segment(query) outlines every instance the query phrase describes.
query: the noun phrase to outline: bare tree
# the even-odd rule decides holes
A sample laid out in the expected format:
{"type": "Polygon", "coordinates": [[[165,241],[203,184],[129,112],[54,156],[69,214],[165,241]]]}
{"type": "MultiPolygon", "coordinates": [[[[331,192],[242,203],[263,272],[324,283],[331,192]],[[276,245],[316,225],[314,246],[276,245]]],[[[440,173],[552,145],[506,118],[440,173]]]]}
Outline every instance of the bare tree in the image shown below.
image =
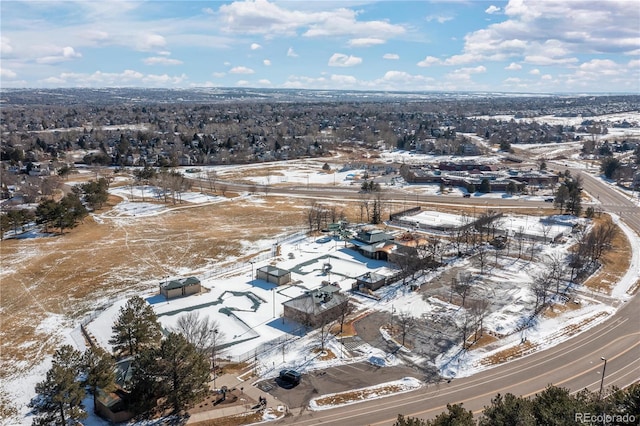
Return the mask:
{"type": "Polygon", "coordinates": [[[223,184],[225,183],[219,185],[219,188],[223,197],[226,196],[226,191],[227,193],[228,188],[227,184],[223,184]]]}
{"type": "Polygon", "coordinates": [[[355,306],[349,301],[347,301],[347,302],[340,305],[339,310],[339,315],[338,319],[340,326],[340,334],[344,333],[343,332],[344,323],[345,323],[347,318],[350,314],[354,312],[355,308],[355,306]]]}
{"type": "Polygon", "coordinates": [[[546,242],[552,228],[552,224],[547,220],[541,220],[541,228],[543,236],[543,243],[547,243],[546,242]]]}
{"type": "Polygon", "coordinates": [[[398,318],[398,324],[400,328],[400,333],[402,341],[401,340],[401,345],[404,346],[406,337],[409,331],[415,324],[415,318],[406,312],[401,312],[398,318]]]}
{"type": "Polygon", "coordinates": [[[328,341],[330,334],[330,323],[324,316],[318,329],[318,342],[319,340],[321,350],[324,351],[327,340],[328,341]]]}
{"type": "Polygon", "coordinates": [[[459,271],[456,278],[452,280],[452,290],[462,297],[462,306],[464,309],[466,298],[470,292],[472,287],[472,283],[474,278],[471,274],[465,271],[459,271]]]}
{"type": "Polygon", "coordinates": [[[534,312],[536,314],[540,312],[546,305],[547,301],[548,292],[553,282],[548,272],[544,272],[534,277],[534,280],[532,284],[532,291],[536,297],[535,301],[534,312]]]}
{"type": "Polygon", "coordinates": [[[554,293],[559,294],[560,287],[560,283],[562,279],[565,274],[566,270],[565,262],[561,256],[557,254],[553,254],[546,256],[544,264],[548,272],[549,277],[555,284],[556,289],[554,293]]]}
{"type": "Polygon", "coordinates": [[[476,327],[474,333],[474,341],[477,341],[479,337],[482,337],[483,333],[483,322],[485,318],[489,311],[490,302],[486,299],[478,299],[471,302],[469,310],[473,316],[476,327]]]}
{"type": "Polygon", "coordinates": [[[214,169],[210,169],[206,171],[206,179],[209,184],[210,191],[215,192],[216,190],[217,173],[214,169]]]}
{"type": "MultiPolygon", "coordinates": [[[[182,334],[186,340],[195,346],[198,351],[203,352],[214,351],[214,341],[216,345],[215,350],[219,352],[219,344],[225,340],[225,336],[223,331],[215,320],[209,318],[209,316],[200,317],[199,312],[188,312],[178,318],[175,327],[172,328],[171,331],[182,334]]],[[[214,358],[217,355],[213,354],[214,358]]]]}
{"type": "Polygon", "coordinates": [[[488,253],[487,248],[485,244],[480,244],[477,249],[477,257],[480,267],[480,274],[484,276],[484,270],[487,263],[488,253]]]}

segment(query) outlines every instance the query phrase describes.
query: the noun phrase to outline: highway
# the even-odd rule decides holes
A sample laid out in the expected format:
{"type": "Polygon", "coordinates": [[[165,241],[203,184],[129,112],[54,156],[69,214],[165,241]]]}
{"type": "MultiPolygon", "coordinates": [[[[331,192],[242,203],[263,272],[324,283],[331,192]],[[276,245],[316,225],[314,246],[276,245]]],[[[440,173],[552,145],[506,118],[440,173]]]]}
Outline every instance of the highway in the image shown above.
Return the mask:
{"type": "MultiPolygon", "coordinates": [[[[613,316],[596,326],[552,347],[478,373],[470,377],[429,385],[413,392],[360,403],[335,409],[313,412],[303,409],[292,409],[292,415],[276,422],[280,424],[310,425],[325,424],[356,425],[391,425],[399,413],[409,417],[431,418],[445,410],[447,403],[463,403],[464,407],[479,413],[497,393],[529,396],[541,391],[550,384],[565,387],[575,391],[586,388],[593,391],[599,390],[603,371],[602,357],[608,359],[604,386],[624,387],[640,380],[640,297],[629,297],[613,316]]],[[[636,234],[640,236],[640,209],[625,196],[586,173],[582,173],[584,190],[598,200],[603,211],[617,214],[636,234]]],[[[509,199],[488,199],[480,204],[473,197],[456,199],[449,197],[414,195],[407,203],[414,200],[425,203],[486,206],[495,204],[510,209],[525,207],[553,208],[550,203],[532,203],[509,199]]],[[[273,186],[268,193],[328,199],[358,199],[357,190],[298,187],[278,188],[273,186]]],[[[385,200],[403,200],[411,195],[398,191],[389,191],[385,193],[385,200]]],[[[229,184],[229,190],[247,190],[247,185],[229,184]]],[[[580,171],[574,170],[571,174],[576,175],[580,171]]]]}

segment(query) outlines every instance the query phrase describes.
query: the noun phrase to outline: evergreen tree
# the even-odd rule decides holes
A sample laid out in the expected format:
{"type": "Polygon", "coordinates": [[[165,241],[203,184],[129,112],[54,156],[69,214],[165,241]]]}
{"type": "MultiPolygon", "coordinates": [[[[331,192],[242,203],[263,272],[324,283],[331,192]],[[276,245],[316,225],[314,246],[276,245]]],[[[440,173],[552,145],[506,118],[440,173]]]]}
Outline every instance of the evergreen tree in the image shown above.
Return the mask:
{"type": "Polygon", "coordinates": [[[491,406],[485,406],[482,416],[479,421],[479,426],[508,426],[512,425],[525,426],[536,426],[536,421],[532,411],[533,404],[530,400],[507,393],[504,397],[499,394],[491,400],[491,406]]]}
{"type": "Polygon", "coordinates": [[[475,423],[472,412],[463,408],[462,404],[447,404],[447,412],[444,412],[438,415],[435,419],[427,421],[426,426],[475,426],[475,423]]]}
{"type": "Polygon", "coordinates": [[[632,414],[636,415],[636,421],[638,418],[638,413],[640,413],[640,383],[636,383],[625,389],[618,389],[614,387],[611,391],[609,396],[605,401],[606,406],[604,407],[607,413],[614,415],[619,415],[632,414]]]}
{"type": "Polygon", "coordinates": [[[417,418],[407,417],[405,418],[403,415],[399,414],[397,418],[396,422],[394,422],[393,426],[425,426],[427,425],[426,421],[417,418]]]}
{"type": "Polygon", "coordinates": [[[562,213],[562,211],[567,203],[569,196],[569,192],[567,187],[563,184],[564,185],[559,186],[555,194],[554,201],[554,206],[560,210],[562,213]]]}
{"type": "Polygon", "coordinates": [[[73,425],[87,416],[81,403],[85,396],[85,391],[78,377],[81,372],[81,354],[68,345],[64,345],[54,353],[52,368],[47,372],[45,380],[37,384],[35,389],[37,396],[33,398],[29,404],[35,417],[33,425],[53,425],[62,426],[73,425]]]}
{"type": "Polygon", "coordinates": [[[134,355],[138,354],[142,348],[157,346],[162,336],[161,328],[158,322],[157,317],[151,306],[146,303],[145,300],[138,296],[132,296],[124,306],[120,308],[119,314],[112,328],[113,335],[109,342],[113,346],[116,353],[120,352],[125,354],[134,355]]]}
{"type": "Polygon", "coordinates": [[[209,362],[205,354],[199,351],[180,334],[171,332],[162,342],[159,348],[152,348],[144,349],[136,358],[133,365],[132,390],[132,398],[138,411],[147,411],[156,408],[163,410],[169,409],[176,413],[186,410],[192,404],[201,401],[206,395],[208,391],[209,371],[209,362]],[[160,402],[159,406],[155,407],[156,401],[160,402]]]}
{"type": "Polygon", "coordinates": [[[600,170],[606,177],[610,179],[614,178],[615,173],[622,165],[619,159],[612,156],[607,156],[601,160],[600,170]]]}
{"type": "Polygon", "coordinates": [[[482,193],[490,193],[491,191],[491,186],[489,180],[485,178],[484,180],[483,178],[479,186],[478,191],[482,193]]]}
{"type": "Polygon", "coordinates": [[[580,176],[575,177],[577,178],[571,179],[565,179],[565,185],[568,191],[568,198],[566,204],[566,210],[572,214],[576,216],[580,216],[582,209],[582,180],[580,176]]]}
{"type": "Polygon", "coordinates": [[[205,355],[197,350],[194,345],[190,344],[183,335],[176,333],[171,333],[163,340],[158,353],[159,357],[158,364],[163,393],[166,398],[166,408],[171,408],[175,414],[187,409],[189,405],[200,401],[208,394],[209,368],[209,363],[205,355]]]}
{"type": "Polygon", "coordinates": [[[91,209],[96,209],[101,208],[108,198],[108,189],[109,185],[108,180],[104,178],[101,178],[96,181],[91,181],[74,187],[74,192],[79,193],[77,195],[84,194],[84,200],[91,209]]]}
{"type": "Polygon", "coordinates": [[[84,385],[89,388],[89,392],[93,395],[94,405],[95,410],[95,401],[98,388],[108,391],[114,389],[115,377],[115,371],[116,367],[113,358],[105,351],[99,347],[91,347],[84,352],[82,361],[85,375],[84,385]]]}
{"type": "Polygon", "coordinates": [[[570,394],[568,389],[553,386],[549,386],[544,390],[532,399],[532,411],[536,420],[536,424],[545,425],[575,425],[575,412],[591,412],[589,405],[580,398],[575,397],[570,394]]]}
{"type": "Polygon", "coordinates": [[[157,379],[157,355],[156,350],[152,348],[148,348],[141,351],[135,358],[132,365],[131,390],[131,401],[132,407],[136,413],[147,413],[151,416],[157,407],[156,402],[161,395],[160,383],[157,379]]]}

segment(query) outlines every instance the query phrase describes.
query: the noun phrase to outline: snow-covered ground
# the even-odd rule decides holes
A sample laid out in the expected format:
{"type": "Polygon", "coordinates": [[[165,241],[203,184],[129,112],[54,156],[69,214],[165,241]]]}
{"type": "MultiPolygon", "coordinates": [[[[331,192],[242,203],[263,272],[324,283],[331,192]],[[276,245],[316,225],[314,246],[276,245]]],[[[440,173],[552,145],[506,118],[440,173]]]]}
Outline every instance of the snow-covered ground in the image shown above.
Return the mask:
{"type": "MultiPolygon", "coordinates": [[[[239,342],[226,349],[229,356],[239,356],[260,344],[285,336],[296,329],[297,325],[281,319],[283,302],[304,292],[321,286],[323,281],[337,282],[344,291],[350,288],[354,277],[370,271],[389,275],[393,273],[393,267],[384,262],[362,258],[354,252],[344,248],[344,243],[327,238],[303,238],[283,245],[277,266],[293,270],[293,281],[300,281],[298,285],[278,287],[274,292],[272,285],[255,279],[255,269],[271,263],[271,259],[257,262],[252,267],[238,268],[237,273],[203,278],[203,286],[209,290],[199,295],[166,301],[156,296],[158,283],[149,283],[149,293],[144,295],[159,315],[162,325],[167,328],[174,326],[180,310],[195,304],[203,306],[197,311],[218,321],[228,343],[239,342]],[[230,294],[226,290],[253,294],[262,301],[255,310],[249,297],[230,294]],[[236,308],[236,319],[218,312],[221,306],[236,308]],[[332,265],[331,274],[325,274],[322,270],[326,262],[332,265]],[[221,304],[212,304],[221,298],[221,304]],[[253,339],[244,342],[245,336],[253,339]]],[[[582,324],[585,329],[613,315],[616,308],[581,295],[584,301],[579,307],[552,319],[543,319],[521,334],[513,334],[488,348],[467,351],[463,357],[458,356],[459,348],[453,348],[436,359],[435,364],[444,376],[468,376],[486,367],[481,361],[495,353],[520,343],[523,336],[540,350],[568,338],[557,330],[572,324],[582,324]]],[[[309,352],[309,348],[317,345],[317,336],[291,336],[284,355],[279,351],[263,354],[259,361],[258,370],[262,377],[274,377],[281,368],[286,367],[305,372],[345,363],[368,361],[377,365],[395,365],[401,362],[397,357],[365,344],[354,354],[348,354],[334,337],[325,346],[337,356],[327,360],[309,352]]],[[[175,206],[159,202],[156,189],[149,186],[119,186],[110,190],[124,199],[112,211],[95,216],[96,220],[128,220],[134,217],[160,214],[173,208],[205,203],[232,202],[223,197],[211,197],[195,191],[181,194],[183,203],[175,206]]],[[[380,301],[356,296],[360,308],[392,312],[406,312],[415,316],[431,312],[452,312],[459,308],[437,299],[425,300],[413,293],[404,291],[402,286],[388,286],[379,291],[380,301]]],[[[271,177],[248,177],[258,184],[274,184],[281,183],[350,185],[363,175],[363,170],[342,170],[337,161],[330,164],[335,173],[326,173],[319,170],[318,164],[283,168],[271,177]]],[[[34,385],[43,379],[51,364],[50,356],[27,374],[9,379],[0,385],[20,411],[20,419],[10,424],[30,424],[30,418],[26,417],[28,401],[34,396],[34,385]]],[[[95,306],[106,306],[105,310],[96,312],[88,327],[100,344],[108,348],[112,322],[124,300],[97,300],[95,306]]],[[[624,304],[628,298],[627,290],[640,278],[640,238],[621,222],[621,227],[631,243],[633,251],[631,267],[627,273],[615,286],[611,296],[624,304]]],[[[84,342],[77,324],[71,324],[56,315],[43,321],[42,326],[59,338],[61,344],[70,343],[83,350],[84,342]]],[[[522,307],[516,304],[487,318],[485,325],[492,330],[512,329],[514,318],[520,315],[522,307]]],[[[437,158],[401,152],[382,153],[382,161],[412,163],[452,159],[448,157],[437,158]]],[[[515,233],[522,227],[535,230],[540,219],[532,217],[508,215],[502,223],[515,233]]],[[[459,223],[459,217],[449,214],[425,212],[410,218],[433,223],[436,219],[444,223],[459,223]]],[[[525,273],[515,264],[503,267],[502,273],[514,280],[526,281],[525,273]]],[[[440,191],[438,185],[404,185],[405,189],[427,193],[440,191]]],[[[241,166],[215,167],[221,178],[227,173],[237,172],[241,166]]],[[[91,415],[85,425],[103,425],[107,423],[91,415]]],[[[525,290],[510,295],[514,299],[526,299],[525,290]]],[[[252,247],[272,245],[272,241],[256,241],[252,247]]],[[[587,168],[577,160],[569,160],[571,167],[587,168]]],[[[557,231],[565,229],[567,225],[556,223],[557,231]]],[[[502,197],[500,193],[483,195],[483,197],[502,197]]],[[[434,277],[436,273],[423,277],[427,280],[434,277]]],[[[417,359],[418,355],[404,353],[417,359]]],[[[253,168],[243,164],[242,169],[253,168]]],[[[492,161],[483,156],[482,161],[492,161]]],[[[84,403],[92,403],[89,397],[84,403]]]]}

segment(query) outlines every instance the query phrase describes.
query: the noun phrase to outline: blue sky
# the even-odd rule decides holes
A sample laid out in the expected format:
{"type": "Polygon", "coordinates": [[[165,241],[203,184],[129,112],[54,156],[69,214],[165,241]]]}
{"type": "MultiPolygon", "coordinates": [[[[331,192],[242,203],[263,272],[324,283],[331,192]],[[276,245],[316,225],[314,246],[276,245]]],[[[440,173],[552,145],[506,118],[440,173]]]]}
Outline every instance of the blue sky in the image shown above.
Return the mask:
{"type": "Polygon", "coordinates": [[[640,9],[636,0],[615,0],[407,1],[282,1],[262,0],[240,1],[1,1],[0,87],[157,87],[178,88],[201,87],[238,87],[426,91],[484,91],[546,93],[555,92],[640,92],[640,9]]]}

